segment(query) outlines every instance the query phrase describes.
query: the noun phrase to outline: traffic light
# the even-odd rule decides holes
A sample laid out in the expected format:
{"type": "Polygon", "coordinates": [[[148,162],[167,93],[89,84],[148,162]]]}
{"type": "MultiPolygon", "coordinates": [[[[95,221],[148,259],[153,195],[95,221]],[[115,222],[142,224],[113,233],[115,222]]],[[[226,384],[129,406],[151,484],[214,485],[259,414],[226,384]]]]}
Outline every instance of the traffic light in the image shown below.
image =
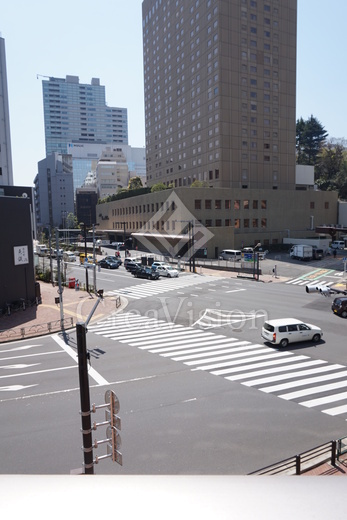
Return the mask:
{"type": "Polygon", "coordinates": [[[331,294],[330,289],[328,286],[321,285],[317,284],[319,285],[307,285],[306,288],[306,292],[309,293],[319,292],[321,294],[325,296],[329,296],[331,294]]]}

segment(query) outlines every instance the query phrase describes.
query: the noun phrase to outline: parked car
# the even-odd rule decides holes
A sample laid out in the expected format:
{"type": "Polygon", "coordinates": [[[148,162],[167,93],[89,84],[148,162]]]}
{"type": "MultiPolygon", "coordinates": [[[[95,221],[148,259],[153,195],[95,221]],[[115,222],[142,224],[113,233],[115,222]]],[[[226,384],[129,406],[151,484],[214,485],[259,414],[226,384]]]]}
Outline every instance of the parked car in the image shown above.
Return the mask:
{"type": "Polygon", "coordinates": [[[119,267],[123,263],[120,257],[116,256],[107,256],[103,259],[108,260],[109,260],[113,262],[118,263],[119,267]]]}
{"type": "Polygon", "coordinates": [[[103,268],[112,269],[118,269],[120,264],[119,263],[119,262],[104,258],[98,262],[98,265],[103,268]]]}
{"type": "Polygon", "coordinates": [[[280,319],[270,320],[263,324],[261,335],[263,339],[273,344],[279,345],[282,347],[286,347],[290,343],[305,341],[312,341],[316,343],[319,342],[323,334],[322,330],[317,326],[292,318],[284,318],[280,319]]]}
{"type": "Polygon", "coordinates": [[[333,313],[344,318],[347,318],[347,296],[339,296],[333,300],[332,307],[332,309],[333,313]]]}
{"type": "Polygon", "coordinates": [[[339,241],[340,240],[336,240],[332,242],[330,247],[333,249],[344,249],[345,247],[345,242],[343,240],[339,241]]]}
{"type": "Polygon", "coordinates": [[[76,257],[74,253],[70,252],[64,252],[63,255],[63,260],[66,262],[74,262],[76,261],[76,257]]]}
{"type": "Polygon", "coordinates": [[[162,261],[155,261],[152,263],[152,267],[164,266],[169,265],[166,262],[162,261]]]}
{"type": "Polygon", "coordinates": [[[139,263],[140,263],[140,259],[128,257],[127,256],[124,260],[124,267],[127,268],[128,263],[134,263],[132,262],[139,263]]]}
{"type": "Polygon", "coordinates": [[[219,258],[221,260],[241,261],[242,255],[241,250],[233,250],[229,249],[231,250],[224,250],[220,253],[219,258]]]}
{"type": "Polygon", "coordinates": [[[173,278],[174,277],[178,277],[179,275],[179,271],[171,266],[169,265],[160,265],[155,267],[156,271],[158,272],[160,276],[164,276],[173,278]]]}
{"type": "Polygon", "coordinates": [[[138,278],[144,278],[154,280],[159,279],[159,274],[157,270],[152,268],[148,266],[140,266],[136,268],[135,267],[133,271],[132,272],[133,275],[138,278]]]}
{"type": "Polygon", "coordinates": [[[131,260],[125,264],[125,262],[124,261],[124,265],[126,269],[126,270],[131,272],[135,270],[139,267],[141,267],[141,262],[133,261],[135,260],[131,260]]]}

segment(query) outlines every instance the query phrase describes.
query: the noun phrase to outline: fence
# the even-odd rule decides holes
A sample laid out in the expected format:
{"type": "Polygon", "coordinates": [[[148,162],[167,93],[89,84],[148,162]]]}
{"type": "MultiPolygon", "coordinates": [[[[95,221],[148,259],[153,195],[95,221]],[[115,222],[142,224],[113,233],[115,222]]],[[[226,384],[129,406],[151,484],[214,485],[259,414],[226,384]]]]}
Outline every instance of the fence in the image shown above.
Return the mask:
{"type": "Polygon", "coordinates": [[[333,466],[335,466],[337,461],[343,454],[347,453],[347,437],[336,440],[333,440],[318,446],[300,454],[289,458],[251,473],[249,475],[300,475],[316,467],[328,462],[333,466]]]}
{"type": "Polygon", "coordinates": [[[0,342],[12,341],[20,339],[28,338],[57,332],[73,326],[73,318],[69,317],[62,320],[56,320],[41,324],[35,324],[29,327],[17,327],[10,329],[4,330],[0,330],[0,342]]]}

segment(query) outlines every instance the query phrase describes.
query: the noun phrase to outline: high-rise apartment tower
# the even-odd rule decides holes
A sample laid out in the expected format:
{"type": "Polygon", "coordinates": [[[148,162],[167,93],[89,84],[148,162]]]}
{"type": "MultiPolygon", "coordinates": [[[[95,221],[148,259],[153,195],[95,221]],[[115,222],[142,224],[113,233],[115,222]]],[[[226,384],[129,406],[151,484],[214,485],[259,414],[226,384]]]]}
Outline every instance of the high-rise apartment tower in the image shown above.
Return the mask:
{"type": "MultiPolygon", "coordinates": [[[[93,78],[90,84],[80,84],[78,76],[66,76],[66,79],[51,77],[47,80],[42,80],[46,153],[47,157],[54,152],[65,154],[69,153],[69,142],[77,146],[79,143],[118,144],[128,145],[128,125],[126,108],[116,108],[107,106],[105,96],[105,87],[101,85],[99,78],[93,78]]],[[[84,171],[82,165],[75,163],[73,167],[74,173],[74,188],[81,186],[88,170],[84,171]]]]}
{"type": "Polygon", "coordinates": [[[296,83],[296,38],[297,0],[144,0],[142,5],[147,167],[147,184],[152,185],[158,182],[171,183],[176,187],[190,186],[194,180],[206,181],[210,187],[235,188],[295,189],[296,83]]]}

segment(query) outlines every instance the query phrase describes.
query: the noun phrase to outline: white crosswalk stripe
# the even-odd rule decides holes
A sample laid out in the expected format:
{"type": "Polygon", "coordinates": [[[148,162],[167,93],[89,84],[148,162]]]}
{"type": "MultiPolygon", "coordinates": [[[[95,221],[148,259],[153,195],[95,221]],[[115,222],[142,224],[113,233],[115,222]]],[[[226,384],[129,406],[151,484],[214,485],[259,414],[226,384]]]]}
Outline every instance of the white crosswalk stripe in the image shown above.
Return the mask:
{"type": "Polygon", "coordinates": [[[328,287],[337,282],[331,281],[330,281],[322,279],[317,279],[313,282],[310,280],[301,277],[299,278],[293,279],[285,282],[286,284],[297,285],[304,286],[302,285],[313,286],[315,285],[326,286],[328,287]]]}
{"type": "Polygon", "coordinates": [[[347,367],[340,364],[333,364],[321,359],[312,359],[308,356],[295,354],[290,351],[284,351],[232,337],[213,333],[199,328],[177,325],[171,322],[149,318],[132,313],[123,313],[88,327],[88,331],[116,341],[188,366],[192,371],[201,370],[226,379],[280,398],[287,401],[293,401],[307,408],[314,408],[328,415],[334,416],[341,415],[347,420],[347,367]]]}
{"type": "Polygon", "coordinates": [[[107,291],[106,295],[122,295],[134,299],[140,299],[179,289],[206,283],[212,283],[221,280],[221,277],[217,277],[203,276],[195,274],[190,275],[188,274],[184,274],[177,278],[160,278],[159,280],[145,281],[143,283],[112,291],[107,291]]]}

